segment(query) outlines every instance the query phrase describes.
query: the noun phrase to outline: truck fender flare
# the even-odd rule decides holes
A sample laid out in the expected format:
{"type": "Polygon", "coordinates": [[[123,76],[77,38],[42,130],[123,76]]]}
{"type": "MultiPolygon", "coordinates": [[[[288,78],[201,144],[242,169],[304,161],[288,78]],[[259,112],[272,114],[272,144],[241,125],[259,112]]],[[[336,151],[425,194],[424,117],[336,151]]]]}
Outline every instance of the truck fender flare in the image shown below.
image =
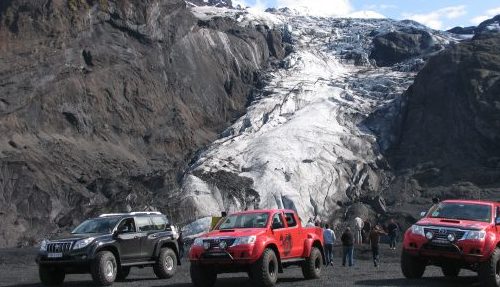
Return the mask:
{"type": "Polygon", "coordinates": [[[177,265],[181,265],[181,260],[179,256],[179,250],[177,241],[169,238],[165,238],[167,239],[163,239],[157,242],[154,253],[155,258],[159,256],[160,252],[163,247],[167,247],[172,249],[175,253],[177,258],[177,265]]]}
{"type": "Polygon", "coordinates": [[[303,258],[308,258],[310,255],[313,247],[315,247],[319,249],[321,253],[323,260],[324,263],[325,259],[324,249],[322,245],[320,240],[316,238],[307,238],[304,243],[304,249],[303,258]]]}
{"type": "Polygon", "coordinates": [[[94,248],[91,252],[89,258],[91,260],[95,259],[96,254],[101,251],[107,251],[112,252],[115,257],[116,260],[118,265],[121,265],[120,251],[119,250],[114,244],[110,242],[110,243],[99,245],[94,248]]]}
{"type": "MultiPolygon", "coordinates": [[[[283,273],[283,268],[281,260],[281,255],[279,251],[278,247],[276,243],[272,241],[271,241],[264,243],[264,249],[263,247],[262,252],[266,249],[271,249],[274,251],[278,261],[278,271],[279,273],[283,273]]],[[[262,254],[261,255],[262,257],[262,254]]]]}

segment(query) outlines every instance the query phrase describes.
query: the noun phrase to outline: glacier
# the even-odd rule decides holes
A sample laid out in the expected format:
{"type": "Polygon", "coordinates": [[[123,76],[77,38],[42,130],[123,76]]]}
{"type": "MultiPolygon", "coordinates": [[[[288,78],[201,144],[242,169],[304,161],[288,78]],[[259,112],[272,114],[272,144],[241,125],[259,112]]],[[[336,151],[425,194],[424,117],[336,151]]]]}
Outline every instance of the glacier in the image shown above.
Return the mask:
{"type": "MultiPolygon", "coordinates": [[[[370,56],[374,37],[395,31],[420,30],[432,36],[432,54],[457,41],[452,34],[433,30],[412,21],[396,21],[388,19],[348,19],[307,16],[286,8],[269,12],[208,7],[194,7],[191,12],[200,19],[208,20],[218,17],[228,17],[243,25],[265,25],[281,30],[284,40],[289,46],[289,53],[285,59],[267,70],[266,83],[253,97],[246,114],[240,118],[214,142],[200,153],[184,176],[180,193],[182,212],[180,218],[186,223],[202,218],[219,215],[221,211],[234,211],[261,208],[287,208],[296,210],[304,222],[313,217],[325,221],[339,220],[338,214],[362,198],[379,196],[390,180],[390,169],[383,155],[384,151],[390,148],[397,136],[394,132],[405,104],[404,93],[412,83],[419,69],[425,64],[424,55],[419,55],[387,67],[378,67],[370,56]]],[[[209,222],[203,218],[200,222],[209,222]]]]}

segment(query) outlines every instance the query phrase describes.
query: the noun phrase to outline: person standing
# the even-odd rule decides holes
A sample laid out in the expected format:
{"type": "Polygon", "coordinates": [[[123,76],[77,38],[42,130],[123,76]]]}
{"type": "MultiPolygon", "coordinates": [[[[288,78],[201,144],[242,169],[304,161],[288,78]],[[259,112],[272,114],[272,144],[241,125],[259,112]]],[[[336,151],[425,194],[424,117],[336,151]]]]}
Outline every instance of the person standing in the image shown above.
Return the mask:
{"type": "Polygon", "coordinates": [[[395,250],[396,250],[396,241],[397,235],[399,228],[394,219],[391,219],[389,224],[387,228],[388,233],[390,242],[390,249],[395,250]]]}
{"type": "Polygon", "coordinates": [[[341,239],[343,247],[343,256],[342,265],[345,266],[347,260],[350,267],[353,266],[353,262],[354,244],[354,237],[352,232],[351,231],[350,227],[347,227],[341,237],[341,239]]]}
{"type": "Polygon", "coordinates": [[[184,242],[182,230],[179,231],[179,236],[177,240],[179,249],[179,257],[182,258],[184,257],[185,250],[184,247],[184,242]]]}
{"type": "Polygon", "coordinates": [[[387,234],[383,231],[383,230],[379,225],[376,225],[371,231],[369,235],[369,239],[372,251],[374,266],[378,268],[379,262],[379,247],[380,239],[381,235],[387,234]]]}
{"type": "Polygon", "coordinates": [[[369,237],[370,233],[372,229],[372,226],[370,222],[369,221],[365,221],[363,227],[362,235],[363,243],[369,243],[370,238],[369,237]]]}
{"type": "Polygon", "coordinates": [[[357,217],[354,219],[355,223],[355,243],[358,244],[362,244],[362,232],[364,224],[364,220],[359,217],[357,217]]]}
{"type": "Polygon", "coordinates": [[[325,266],[329,265],[333,266],[333,245],[336,238],[334,231],[330,228],[329,224],[326,224],[323,232],[323,236],[325,247],[325,255],[326,259],[325,262],[325,266]]]}

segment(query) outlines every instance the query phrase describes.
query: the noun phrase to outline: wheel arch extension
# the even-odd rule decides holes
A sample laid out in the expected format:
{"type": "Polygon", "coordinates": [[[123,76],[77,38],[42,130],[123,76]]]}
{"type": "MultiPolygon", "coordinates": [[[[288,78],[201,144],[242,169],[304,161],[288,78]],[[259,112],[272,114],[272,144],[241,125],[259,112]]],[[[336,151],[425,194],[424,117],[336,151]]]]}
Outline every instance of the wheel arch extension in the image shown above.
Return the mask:
{"type": "MultiPolygon", "coordinates": [[[[319,249],[320,250],[323,261],[324,262],[326,261],[324,249],[322,245],[320,240],[316,240],[312,243],[311,250],[312,252],[312,248],[315,247],[319,249]]],[[[310,257],[310,254],[309,255],[310,257]]]]}
{"type": "Polygon", "coordinates": [[[111,252],[114,256],[117,263],[117,265],[121,266],[120,254],[118,250],[115,246],[109,245],[104,245],[106,246],[99,247],[98,246],[93,254],[94,259],[98,252],[107,251],[111,252]]]}
{"type": "Polygon", "coordinates": [[[160,242],[159,241],[157,250],[155,253],[155,257],[159,256],[160,250],[163,248],[168,248],[172,249],[175,253],[177,258],[177,265],[181,265],[181,261],[179,252],[178,247],[178,246],[175,241],[167,240],[165,241],[160,242]]]}
{"type": "Polygon", "coordinates": [[[277,258],[278,264],[278,271],[279,273],[283,273],[283,266],[281,261],[281,257],[279,251],[279,250],[276,244],[272,243],[269,244],[268,243],[264,249],[269,249],[273,250],[277,258]]]}

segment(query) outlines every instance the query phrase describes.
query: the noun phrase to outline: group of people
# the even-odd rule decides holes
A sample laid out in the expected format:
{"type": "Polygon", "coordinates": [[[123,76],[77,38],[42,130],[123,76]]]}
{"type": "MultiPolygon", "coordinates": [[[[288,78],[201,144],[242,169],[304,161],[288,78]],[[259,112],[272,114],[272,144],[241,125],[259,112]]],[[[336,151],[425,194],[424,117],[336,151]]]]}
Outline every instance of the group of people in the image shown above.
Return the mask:
{"type": "MultiPolygon", "coordinates": [[[[373,262],[375,267],[379,267],[380,249],[380,237],[387,235],[389,238],[389,246],[391,250],[395,250],[397,237],[400,228],[394,219],[391,219],[388,225],[384,228],[378,224],[373,227],[370,226],[369,232],[366,233],[366,222],[360,228],[358,224],[359,219],[355,219],[355,233],[353,233],[350,227],[346,227],[340,238],[343,247],[342,262],[342,266],[353,266],[354,248],[354,244],[361,244],[364,242],[370,244],[373,257],[373,262]],[[365,234],[361,233],[365,229],[365,234]]],[[[333,266],[333,247],[336,240],[335,232],[330,228],[329,224],[325,224],[323,231],[323,234],[325,254],[325,266],[329,265],[333,266]]]]}

